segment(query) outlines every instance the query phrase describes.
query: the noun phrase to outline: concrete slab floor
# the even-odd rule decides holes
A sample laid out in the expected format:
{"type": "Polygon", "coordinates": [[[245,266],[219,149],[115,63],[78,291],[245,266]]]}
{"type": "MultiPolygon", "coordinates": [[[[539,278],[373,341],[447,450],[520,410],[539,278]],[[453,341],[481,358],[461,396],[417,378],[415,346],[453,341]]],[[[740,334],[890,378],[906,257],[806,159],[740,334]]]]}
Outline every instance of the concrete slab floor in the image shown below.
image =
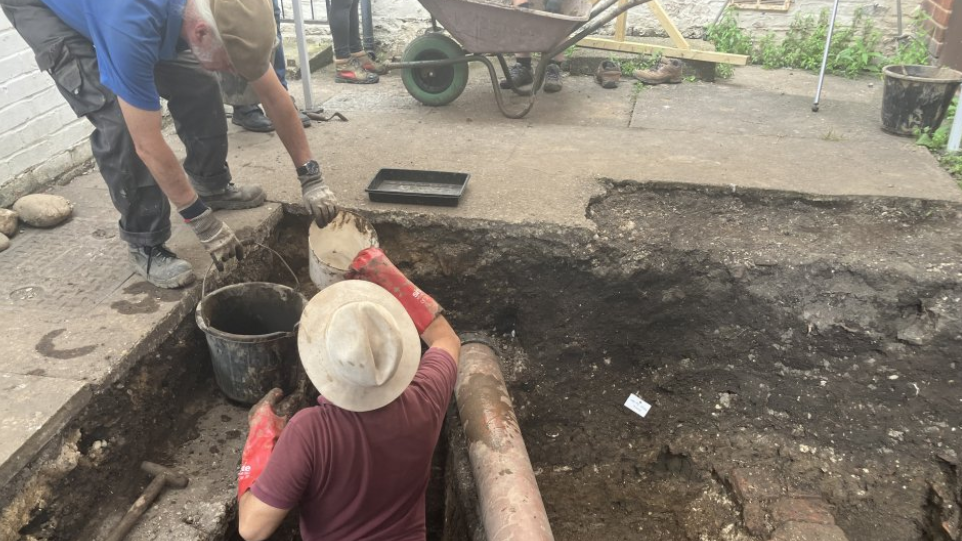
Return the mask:
{"type": "MultiPolygon", "coordinates": [[[[328,181],[344,206],[365,211],[444,214],[463,218],[593,228],[584,211],[591,198],[604,192],[599,179],[676,182],[798,191],[812,194],[885,196],[962,201],[962,191],[926,151],[878,130],[879,87],[869,79],[850,80],[828,77],[820,114],[809,111],[815,78],[810,74],[739,67],[731,80],[713,84],[689,83],[639,90],[628,80],[615,90],[603,90],[589,77],[566,77],[562,93],[538,96],[533,113],[523,120],[506,120],[497,109],[487,72],[474,67],[465,93],[448,107],[423,107],[405,92],[398,73],[386,75],[377,86],[334,85],[330,67],[314,76],[315,102],[349,117],[349,122],[316,123],[307,133],[328,181]],[[368,202],[364,189],[379,169],[391,167],[468,172],[473,176],[458,208],[388,205],[368,202]]],[[[0,257],[0,314],[6,337],[0,346],[0,381],[16,381],[17,391],[31,400],[5,400],[0,406],[0,434],[3,483],[87,402],[91,390],[116,379],[192,311],[199,297],[199,283],[183,291],[162,291],[150,287],[126,269],[124,247],[116,236],[116,215],[96,170],[55,191],[77,202],[76,215],[67,225],[51,230],[24,229],[0,257]]],[[[231,126],[230,162],[237,183],[259,182],[268,191],[270,203],[257,210],[221,213],[242,237],[261,236],[281,219],[281,204],[299,204],[300,195],[292,165],[275,134],[255,134],[231,126]]],[[[171,247],[193,263],[199,276],[209,260],[184,226],[175,222],[171,247]]],[[[508,95],[509,104],[520,108],[524,99],[508,95]]],[[[290,89],[301,99],[296,81],[290,89]]]]}

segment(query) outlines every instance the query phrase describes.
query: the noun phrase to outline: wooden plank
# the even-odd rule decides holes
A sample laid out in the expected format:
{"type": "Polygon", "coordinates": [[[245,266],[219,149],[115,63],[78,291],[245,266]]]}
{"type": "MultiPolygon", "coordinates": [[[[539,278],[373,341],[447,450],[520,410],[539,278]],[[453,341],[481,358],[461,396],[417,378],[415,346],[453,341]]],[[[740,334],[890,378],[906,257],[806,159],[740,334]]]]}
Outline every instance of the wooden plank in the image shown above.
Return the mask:
{"type": "MultiPolygon", "coordinates": [[[[666,31],[677,49],[691,49],[691,47],[665,11],[659,0],[652,0],[646,4],[658,19],[661,25],[666,31]]],[[[623,41],[623,37],[618,41],[623,41]]]]}
{"type": "MultiPolygon", "coordinates": [[[[626,11],[618,16],[616,20],[615,28],[614,39],[618,41],[624,41],[626,36],[627,18],[628,12],[626,11]]],[[[625,4],[628,0],[619,0],[618,5],[620,6],[625,4]]]]}
{"type": "Polygon", "coordinates": [[[732,7],[740,10],[759,11],[782,12],[786,12],[790,10],[791,6],[791,0],[771,0],[765,1],[761,0],[757,0],[753,3],[746,2],[745,0],[736,0],[731,3],[732,7]]]}
{"type": "Polygon", "coordinates": [[[578,46],[582,47],[633,53],[661,53],[663,56],[709,62],[736,65],[747,65],[749,56],[690,49],[686,49],[627,41],[617,41],[609,39],[587,37],[578,42],[578,46]]]}
{"type": "MultiPolygon", "coordinates": [[[[624,41],[626,36],[627,15],[628,13],[627,11],[622,13],[617,17],[615,26],[614,39],[618,41],[624,41]]],[[[619,0],[618,5],[621,6],[625,4],[628,0],[619,0]]]]}

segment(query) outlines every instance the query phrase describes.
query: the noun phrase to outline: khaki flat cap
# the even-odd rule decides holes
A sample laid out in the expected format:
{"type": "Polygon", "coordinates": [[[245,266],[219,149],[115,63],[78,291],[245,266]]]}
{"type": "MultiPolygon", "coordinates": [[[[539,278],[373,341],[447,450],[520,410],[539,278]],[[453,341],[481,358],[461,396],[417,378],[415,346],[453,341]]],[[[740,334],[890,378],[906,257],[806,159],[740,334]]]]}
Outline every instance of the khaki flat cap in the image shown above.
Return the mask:
{"type": "Polygon", "coordinates": [[[210,0],[210,8],[228,55],[237,73],[246,80],[251,81],[258,79],[266,73],[270,66],[276,39],[276,28],[271,0],[210,0]]]}

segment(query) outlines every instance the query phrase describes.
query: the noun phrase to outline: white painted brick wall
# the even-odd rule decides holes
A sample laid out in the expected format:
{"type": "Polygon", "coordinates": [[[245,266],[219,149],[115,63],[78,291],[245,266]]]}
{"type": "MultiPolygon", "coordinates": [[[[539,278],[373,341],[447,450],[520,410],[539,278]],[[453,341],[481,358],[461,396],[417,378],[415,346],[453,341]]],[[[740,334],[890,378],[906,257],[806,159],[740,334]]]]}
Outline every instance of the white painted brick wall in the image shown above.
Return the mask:
{"type": "Polygon", "coordinates": [[[5,17],[0,16],[0,207],[9,205],[20,195],[35,191],[56,180],[89,160],[91,156],[88,138],[93,127],[83,118],[78,119],[58,91],[49,75],[38,70],[31,50],[5,17]]]}

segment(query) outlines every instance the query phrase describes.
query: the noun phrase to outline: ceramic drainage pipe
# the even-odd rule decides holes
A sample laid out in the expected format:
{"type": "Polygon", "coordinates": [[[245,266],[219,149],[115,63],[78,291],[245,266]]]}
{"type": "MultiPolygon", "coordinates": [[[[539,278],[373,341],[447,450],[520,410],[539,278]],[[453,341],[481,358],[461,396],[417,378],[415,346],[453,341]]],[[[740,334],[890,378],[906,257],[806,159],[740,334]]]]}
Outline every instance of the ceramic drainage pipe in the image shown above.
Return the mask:
{"type": "Polygon", "coordinates": [[[486,343],[468,342],[462,346],[458,376],[455,392],[460,418],[464,429],[471,466],[478,488],[482,520],[488,541],[529,541],[554,540],[544,506],[501,371],[497,354],[486,343]]]}

